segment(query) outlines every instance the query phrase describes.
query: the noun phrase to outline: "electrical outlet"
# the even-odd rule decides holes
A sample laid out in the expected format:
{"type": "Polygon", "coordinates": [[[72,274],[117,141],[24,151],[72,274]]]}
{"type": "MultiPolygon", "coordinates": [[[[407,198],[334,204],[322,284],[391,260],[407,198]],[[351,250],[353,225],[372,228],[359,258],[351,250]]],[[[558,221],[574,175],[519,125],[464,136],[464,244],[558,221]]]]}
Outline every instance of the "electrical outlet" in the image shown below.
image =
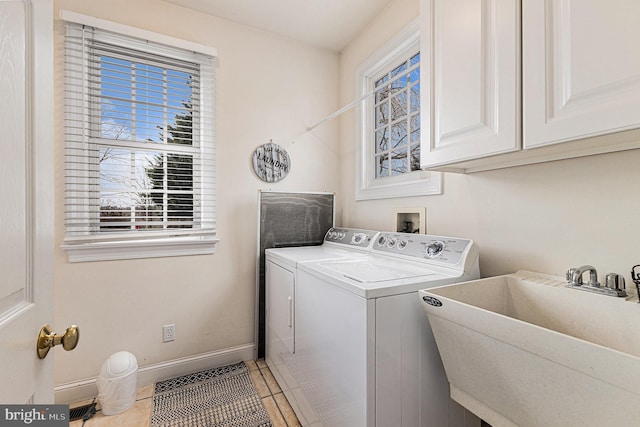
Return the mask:
{"type": "Polygon", "coordinates": [[[163,342],[170,342],[175,340],[175,324],[170,324],[168,325],[164,325],[163,328],[163,342]]]}

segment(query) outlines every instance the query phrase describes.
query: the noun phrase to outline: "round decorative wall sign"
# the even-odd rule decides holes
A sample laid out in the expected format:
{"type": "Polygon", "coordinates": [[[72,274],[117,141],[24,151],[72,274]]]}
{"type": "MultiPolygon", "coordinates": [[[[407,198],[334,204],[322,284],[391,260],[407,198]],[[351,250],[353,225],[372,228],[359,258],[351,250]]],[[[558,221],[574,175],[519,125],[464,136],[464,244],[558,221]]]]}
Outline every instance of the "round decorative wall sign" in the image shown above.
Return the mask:
{"type": "Polygon", "coordinates": [[[267,143],[257,148],[253,154],[253,167],[256,174],[260,179],[266,182],[277,182],[286,177],[290,169],[290,159],[288,154],[284,148],[274,143],[267,143]]]}

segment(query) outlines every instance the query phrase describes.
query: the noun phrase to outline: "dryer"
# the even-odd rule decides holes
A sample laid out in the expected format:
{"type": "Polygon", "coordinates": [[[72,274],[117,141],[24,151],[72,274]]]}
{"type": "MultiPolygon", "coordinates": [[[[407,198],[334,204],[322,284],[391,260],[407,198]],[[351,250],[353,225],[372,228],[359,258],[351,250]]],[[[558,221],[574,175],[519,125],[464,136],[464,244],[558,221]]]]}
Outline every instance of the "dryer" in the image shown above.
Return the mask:
{"type": "Polygon", "coordinates": [[[414,426],[432,427],[480,425],[480,420],[474,417],[473,423],[465,422],[462,408],[450,399],[447,380],[431,330],[417,296],[420,289],[479,278],[478,249],[472,240],[439,236],[396,233],[380,233],[367,257],[305,261],[298,264],[295,307],[296,313],[296,373],[295,381],[307,404],[302,418],[314,425],[331,427],[414,426]]]}
{"type": "Polygon", "coordinates": [[[297,267],[301,262],[364,258],[369,252],[379,233],[375,231],[347,228],[332,228],[326,233],[322,246],[312,246],[274,248],[265,250],[265,281],[266,331],[265,360],[295,411],[299,414],[307,413],[307,405],[295,379],[296,361],[294,357],[296,344],[295,336],[295,304],[297,281],[297,267]]]}

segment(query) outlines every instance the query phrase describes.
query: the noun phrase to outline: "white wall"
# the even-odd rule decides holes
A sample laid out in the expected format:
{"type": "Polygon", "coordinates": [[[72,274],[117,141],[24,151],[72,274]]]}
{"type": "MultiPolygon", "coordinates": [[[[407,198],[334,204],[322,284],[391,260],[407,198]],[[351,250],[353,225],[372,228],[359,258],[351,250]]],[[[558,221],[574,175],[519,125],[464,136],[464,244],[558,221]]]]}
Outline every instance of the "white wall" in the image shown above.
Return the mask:
{"type": "Polygon", "coordinates": [[[97,376],[101,365],[110,354],[123,349],[134,353],[142,367],[253,343],[256,264],[257,194],[259,189],[294,191],[336,191],[338,187],[338,123],[329,124],[290,143],[303,130],[338,107],[338,55],[213,17],[187,10],[159,0],[113,1],[56,0],[55,10],[64,9],[217,47],[219,55],[217,65],[217,220],[220,242],[215,255],[69,264],[60,245],[64,239],[63,24],[56,21],[56,57],[55,86],[56,124],[56,202],[55,327],[61,330],[73,322],[81,327],[81,338],[78,348],[72,352],[57,351],[55,375],[57,385],[72,384],[97,376]],[[253,174],[251,163],[253,150],[272,139],[290,153],[292,167],[289,176],[281,183],[266,185],[253,174]],[[161,326],[168,323],[176,323],[176,342],[163,344],[161,326]]]}
{"type": "Polygon", "coordinates": [[[481,274],[488,276],[524,269],[560,274],[568,267],[591,262],[604,274],[610,271],[624,273],[630,286],[629,268],[639,262],[640,214],[640,150],[469,175],[444,175],[444,195],[354,202],[356,139],[354,112],[348,113],[291,143],[305,128],[355,98],[355,71],[358,65],[419,14],[418,0],[396,0],[339,55],[310,47],[237,24],[183,9],[159,0],[111,1],[56,0],[57,7],[217,47],[219,54],[217,69],[217,157],[219,246],[216,255],[73,264],[69,264],[60,245],[64,239],[63,106],[62,26],[56,22],[55,132],[56,202],[55,328],[62,330],[72,322],[81,326],[82,336],[78,348],[72,352],[56,351],[56,385],[73,384],[96,376],[103,361],[113,352],[124,349],[134,353],[142,367],[254,343],[255,260],[258,189],[294,191],[336,191],[338,196],[338,223],[347,226],[390,230],[396,207],[427,206],[427,230],[432,233],[474,238],[481,247],[481,274]],[[287,148],[292,160],[292,171],[283,182],[271,185],[260,182],[251,171],[251,154],[256,147],[271,140],[287,148]],[[177,341],[166,344],[161,343],[161,325],[176,322],[177,341]]]}
{"type": "MultiPolygon", "coordinates": [[[[399,207],[427,207],[427,233],[473,238],[479,244],[481,273],[484,277],[508,273],[521,269],[564,275],[567,267],[591,264],[597,268],[602,278],[610,271],[625,274],[628,287],[634,287],[629,274],[632,266],[640,262],[640,150],[465,175],[445,174],[443,195],[356,202],[354,198],[356,154],[357,147],[355,123],[355,115],[352,111],[342,117],[340,130],[342,183],[339,194],[339,203],[342,207],[342,221],[344,226],[391,230],[394,210],[399,207]]],[[[356,67],[419,14],[418,0],[396,0],[342,51],[340,61],[341,103],[345,104],[355,98],[356,67]]]]}

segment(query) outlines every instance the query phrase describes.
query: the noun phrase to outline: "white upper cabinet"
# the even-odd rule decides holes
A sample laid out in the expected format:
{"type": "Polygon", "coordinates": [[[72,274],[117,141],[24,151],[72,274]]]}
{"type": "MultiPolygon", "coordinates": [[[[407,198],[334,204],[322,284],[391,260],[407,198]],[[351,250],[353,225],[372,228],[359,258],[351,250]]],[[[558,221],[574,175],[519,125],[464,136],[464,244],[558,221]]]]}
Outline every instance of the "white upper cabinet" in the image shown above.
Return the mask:
{"type": "Polygon", "coordinates": [[[422,120],[422,167],[438,166],[456,161],[471,159],[508,152],[520,149],[520,34],[520,8],[518,0],[421,0],[421,46],[423,61],[421,81],[431,83],[431,90],[423,83],[422,100],[423,115],[422,120]]]}
{"type": "Polygon", "coordinates": [[[640,15],[640,0],[523,0],[523,120],[524,148],[530,148],[631,129],[640,126],[640,26],[638,22],[640,15]]]}
{"type": "Polygon", "coordinates": [[[472,172],[640,148],[640,0],[421,0],[422,118],[421,168],[460,172],[472,172]]]}

